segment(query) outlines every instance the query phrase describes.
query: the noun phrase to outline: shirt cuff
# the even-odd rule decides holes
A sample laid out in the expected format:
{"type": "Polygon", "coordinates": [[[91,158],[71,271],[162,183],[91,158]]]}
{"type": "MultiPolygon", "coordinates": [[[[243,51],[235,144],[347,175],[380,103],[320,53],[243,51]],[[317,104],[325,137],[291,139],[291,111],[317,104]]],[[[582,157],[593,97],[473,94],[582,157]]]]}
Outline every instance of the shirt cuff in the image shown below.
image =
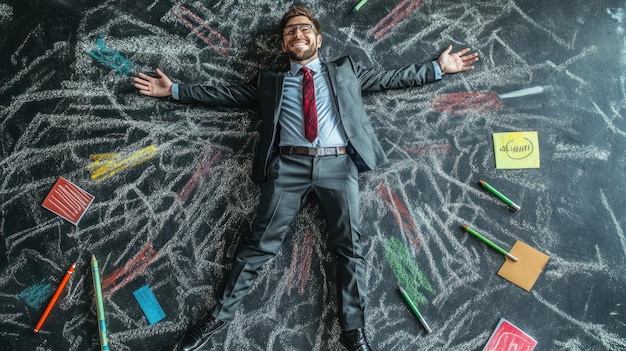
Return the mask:
{"type": "Polygon", "coordinates": [[[177,83],[173,83],[171,89],[172,97],[177,100],[179,100],[179,84],[177,83]]]}
{"type": "Polygon", "coordinates": [[[438,80],[442,79],[442,76],[445,74],[441,69],[437,61],[432,61],[432,63],[435,73],[435,79],[438,80]]]}

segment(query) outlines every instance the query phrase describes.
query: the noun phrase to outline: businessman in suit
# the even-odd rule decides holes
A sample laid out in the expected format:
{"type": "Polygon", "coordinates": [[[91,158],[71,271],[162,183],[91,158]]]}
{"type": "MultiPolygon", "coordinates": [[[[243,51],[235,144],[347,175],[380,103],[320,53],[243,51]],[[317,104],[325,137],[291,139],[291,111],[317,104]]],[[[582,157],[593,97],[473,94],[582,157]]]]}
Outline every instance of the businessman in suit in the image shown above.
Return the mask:
{"type": "Polygon", "coordinates": [[[387,161],[385,154],[366,115],[361,96],[361,92],[414,87],[437,81],[444,75],[473,69],[472,64],[478,60],[477,54],[465,49],[451,54],[451,46],[441,53],[437,61],[393,70],[366,69],[358,66],[348,55],[330,63],[319,60],[318,51],[322,44],[321,28],[310,9],[298,4],[287,11],[280,21],[281,47],[291,61],[288,72],[260,71],[249,83],[226,86],[202,86],[174,83],[157,68],[156,78],[141,74],[134,78],[135,86],[141,94],[157,97],[172,96],[184,103],[199,103],[211,106],[258,108],[260,120],[259,136],[252,172],[253,179],[262,184],[260,202],[251,234],[241,242],[221,296],[208,315],[185,333],[178,346],[183,351],[197,350],[215,333],[232,321],[238,306],[252,285],[263,264],[277,254],[292,221],[312,195],[317,198],[329,230],[328,245],[336,253],[341,334],[339,340],[347,350],[362,351],[375,350],[365,336],[365,305],[366,301],[365,264],[361,244],[358,173],[379,167],[387,161]]]}

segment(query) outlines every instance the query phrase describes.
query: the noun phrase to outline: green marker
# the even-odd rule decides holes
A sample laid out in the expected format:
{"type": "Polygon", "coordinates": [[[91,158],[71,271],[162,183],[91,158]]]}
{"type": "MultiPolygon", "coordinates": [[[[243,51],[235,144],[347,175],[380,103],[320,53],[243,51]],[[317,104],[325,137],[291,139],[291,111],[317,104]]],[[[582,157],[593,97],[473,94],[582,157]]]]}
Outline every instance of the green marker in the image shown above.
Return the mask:
{"type": "Polygon", "coordinates": [[[513,202],[501,193],[484,181],[480,179],[480,184],[507,204],[513,209],[518,212],[521,208],[521,207],[513,202]]]}
{"type": "Polygon", "coordinates": [[[482,241],[486,244],[513,261],[517,262],[518,260],[517,258],[506,251],[492,242],[488,239],[471,228],[464,224],[462,226],[464,230],[473,235],[482,241]]]}
{"type": "Polygon", "coordinates": [[[362,0],[352,9],[351,13],[354,13],[358,11],[361,7],[365,5],[365,3],[369,0],[362,0]]]}
{"type": "Polygon", "coordinates": [[[91,261],[91,265],[93,276],[93,282],[96,301],[98,323],[101,348],[102,351],[106,351],[110,350],[108,344],[108,338],[106,328],[105,317],[102,294],[100,280],[100,276],[99,272],[98,263],[94,255],[92,255],[91,261]]]}
{"type": "Polygon", "coordinates": [[[420,313],[417,308],[408,295],[402,286],[398,285],[398,287],[402,295],[407,303],[427,332],[428,333],[432,332],[432,330],[426,322],[423,317],[420,313]]]}

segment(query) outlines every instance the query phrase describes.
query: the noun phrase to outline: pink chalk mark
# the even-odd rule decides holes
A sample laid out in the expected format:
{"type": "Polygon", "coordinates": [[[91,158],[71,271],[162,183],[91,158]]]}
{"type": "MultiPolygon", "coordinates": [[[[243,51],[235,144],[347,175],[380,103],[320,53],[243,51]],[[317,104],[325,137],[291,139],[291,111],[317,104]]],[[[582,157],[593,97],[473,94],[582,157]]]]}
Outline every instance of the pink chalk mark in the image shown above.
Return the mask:
{"type": "Polygon", "coordinates": [[[108,298],[115,292],[131,281],[137,276],[142,273],[145,268],[156,258],[157,252],[152,247],[152,243],[147,243],[135,256],[122,267],[117,269],[106,277],[102,279],[102,289],[104,293],[103,295],[108,298]]]}
{"type": "Polygon", "coordinates": [[[490,91],[482,91],[480,92],[461,92],[441,95],[436,97],[431,102],[430,109],[436,111],[446,111],[456,115],[460,114],[483,113],[502,109],[503,105],[497,93],[490,91]]]}
{"type": "Polygon", "coordinates": [[[182,202],[186,202],[192,193],[195,189],[200,180],[206,175],[214,164],[220,159],[221,155],[221,151],[217,150],[213,155],[212,150],[209,146],[204,152],[201,160],[196,167],[192,176],[185,185],[182,190],[177,196],[177,200],[182,202]]]}
{"type": "Polygon", "coordinates": [[[423,0],[404,0],[394,8],[387,16],[377,23],[371,32],[377,40],[382,38],[390,31],[393,26],[404,19],[414,10],[418,8],[423,4],[423,0]]]}
{"type": "Polygon", "coordinates": [[[199,29],[193,24],[184,18],[182,14],[177,13],[173,13],[174,16],[178,18],[180,22],[193,32],[199,38],[216,51],[223,57],[227,57],[229,53],[229,48],[230,44],[228,40],[224,38],[221,34],[212,28],[202,19],[184,6],[180,5],[178,6],[184,13],[198,24],[210,32],[210,38],[201,33],[199,29]],[[212,40],[211,38],[216,39],[218,40],[212,40]]]}
{"type": "Polygon", "coordinates": [[[419,249],[420,245],[420,241],[418,237],[416,224],[410,213],[395,191],[388,187],[389,186],[382,181],[376,188],[380,196],[386,204],[388,209],[393,215],[395,220],[402,230],[406,237],[413,246],[419,249]]]}
{"type": "Polygon", "coordinates": [[[292,251],[292,259],[288,274],[288,292],[295,288],[300,296],[304,295],[306,286],[311,279],[311,273],[313,250],[313,237],[311,232],[305,232],[299,245],[294,245],[292,251]]]}

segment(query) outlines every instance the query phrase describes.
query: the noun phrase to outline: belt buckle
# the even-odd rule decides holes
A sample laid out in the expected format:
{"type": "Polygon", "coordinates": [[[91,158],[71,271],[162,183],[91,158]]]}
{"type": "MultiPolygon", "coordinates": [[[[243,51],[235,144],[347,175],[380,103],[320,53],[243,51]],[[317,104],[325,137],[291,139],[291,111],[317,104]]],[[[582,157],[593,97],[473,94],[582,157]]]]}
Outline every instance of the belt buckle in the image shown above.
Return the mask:
{"type": "Polygon", "coordinates": [[[307,151],[307,155],[310,156],[317,157],[319,156],[317,148],[308,148],[307,151]]]}

